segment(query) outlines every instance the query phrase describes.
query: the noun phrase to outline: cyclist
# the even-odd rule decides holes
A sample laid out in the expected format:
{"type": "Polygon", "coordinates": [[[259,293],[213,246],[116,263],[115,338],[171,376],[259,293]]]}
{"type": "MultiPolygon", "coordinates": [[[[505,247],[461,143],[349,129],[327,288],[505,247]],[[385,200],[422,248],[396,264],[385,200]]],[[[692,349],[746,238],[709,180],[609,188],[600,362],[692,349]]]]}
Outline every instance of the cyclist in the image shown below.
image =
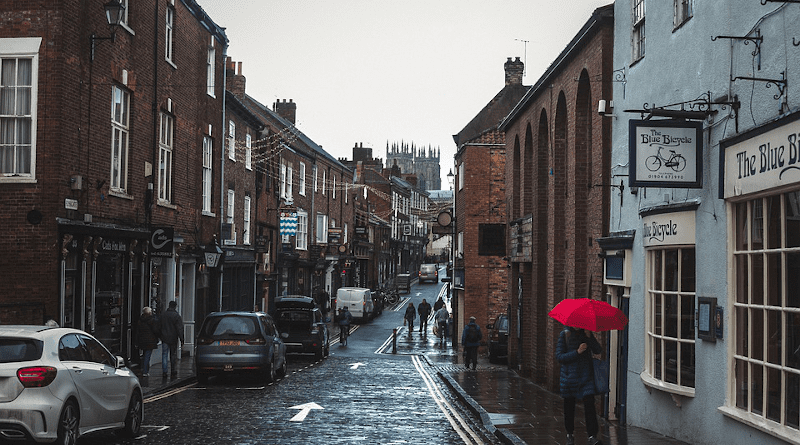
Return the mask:
{"type": "Polygon", "coordinates": [[[339,309],[339,319],[338,317],[340,340],[340,344],[346,345],[347,337],[349,333],[350,325],[352,320],[352,316],[349,311],[346,306],[339,309]]]}

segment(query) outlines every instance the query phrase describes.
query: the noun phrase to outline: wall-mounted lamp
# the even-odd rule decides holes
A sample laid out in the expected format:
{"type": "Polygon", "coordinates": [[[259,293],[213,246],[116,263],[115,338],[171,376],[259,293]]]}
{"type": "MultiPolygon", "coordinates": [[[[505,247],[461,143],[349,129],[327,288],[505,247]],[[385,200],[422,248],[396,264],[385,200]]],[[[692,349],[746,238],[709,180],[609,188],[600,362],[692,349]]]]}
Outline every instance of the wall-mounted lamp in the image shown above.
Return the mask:
{"type": "Polygon", "coordinates": [[[616,117],[613,113],[613,101],[599,100],[598,103],[598,113],[600,116],[616,117]]]}
{"type": "Polygon", "coordinates": [[[91,48],[91,61],[94,61],[95,47],[95,42],[98,40],[115,40],[116,27],[120,25],[124,16],[125,7],[120,0],[111,0],[103,5],[104,7],[107,21],[111,31],[111,35],[108,37],[102,37],[98,36],[94,33],[90,36],[91,48]]]}

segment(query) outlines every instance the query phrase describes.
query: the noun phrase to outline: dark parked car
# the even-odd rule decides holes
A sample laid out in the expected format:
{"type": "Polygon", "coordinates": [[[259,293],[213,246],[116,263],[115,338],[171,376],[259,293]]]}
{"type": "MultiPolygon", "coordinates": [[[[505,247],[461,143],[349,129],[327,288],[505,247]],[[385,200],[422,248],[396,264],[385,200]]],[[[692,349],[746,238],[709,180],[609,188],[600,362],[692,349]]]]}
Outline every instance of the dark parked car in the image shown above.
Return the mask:
{"type": "Polygon", "coordinates": [[[286,348],[270,315],[262,312],[215,312],[208,315],[203,322],[196,340],[195,359],[197,378],[200,383],[206,383],[210,376],[232,373],[253,373],[270,383],[278,376],[283,377],[287,371],[286,348]]]}
{"type": "Polygon", "coordinates": [[[492,363],[496,363],[500,357],[507,357],[508,353],[508,317],[505,315],[499,315],[495,322],[486,326],[489,331],[488,342],[488,347],[489,361],[492,363]]]}
{"type": "Polygon", "coordinates": [[[419,283],[421,284],[426,281],[430,281],[435,283],[438,282],[438,268],[436,264],[423,264],[420,266],[419,275],[418,273],[419,283]]]}
{"type": "Polygon", "coordinates": [[[318,360],[329,355],[329,333],[321,312],[311,297],[296,295],[277,297],[275,301],[275,321],[288,352],[314,353],[318,360]]]}

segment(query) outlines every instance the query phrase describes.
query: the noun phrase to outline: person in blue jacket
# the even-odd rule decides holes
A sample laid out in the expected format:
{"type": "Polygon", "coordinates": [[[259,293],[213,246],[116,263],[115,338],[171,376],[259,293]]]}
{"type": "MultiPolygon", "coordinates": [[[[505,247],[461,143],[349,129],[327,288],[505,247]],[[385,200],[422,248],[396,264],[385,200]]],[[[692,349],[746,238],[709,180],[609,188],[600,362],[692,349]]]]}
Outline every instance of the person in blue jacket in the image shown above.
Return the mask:
{"type": "Polygon", "coordinates": [[[602,350],[601,346],[592,333],[588,333],[583,329],[568,327],[559,334],[556,352],[556,359],[561,364],[560,375],[560,392],[564,402],[564,419],[568,445],[574,445],[574,423],[575,405],[578,398],[583,401],[589,445],[596,445],[601,443],[596,437],[599,429],[595,405],[595,396],[594,373],[592,359],[592,354],[600,354],[602,350]]]}
{"type": "Polygon", "coordinates": [[[472,362],[472,369],[475,370],[477,365],[477,355],[482,335],[480,328],[476,323],[476,319],[473,315],[469,320],[469,324],[463,329],[461,341],[465,349],[465,364],[468,369],[472,362]]]}

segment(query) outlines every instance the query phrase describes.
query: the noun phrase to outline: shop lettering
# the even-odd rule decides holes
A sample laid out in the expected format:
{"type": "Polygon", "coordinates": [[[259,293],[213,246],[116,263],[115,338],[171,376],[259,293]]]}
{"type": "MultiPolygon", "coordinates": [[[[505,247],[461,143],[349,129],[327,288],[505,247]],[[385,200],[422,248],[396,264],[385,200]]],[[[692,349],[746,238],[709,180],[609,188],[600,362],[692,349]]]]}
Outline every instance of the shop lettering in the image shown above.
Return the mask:
{"type": "Polygon", "coordinates": [[[123,241],[103,240],[101,246],[101,251],[112,252],[125,252],[127,249],[126,243],[123,241]]]}
{"type": "Polygon", "coordinates": [[[656,144],[676,146],[683,144],[690,144],[694,141],[692,137],[685,136],[677,137],[667,134],[663,134],[659,131],[654,129],[650,129],[650,133],[641,133],[640,135],[642,144],[656,144]]]}
{"type": "Polygon", "coordinates": [[[736,154],[736,158],[738,171],[738,178],[740,179],[754,176],[771,171],[782,169],[781,174],[785,171],[791,168],[799,168],[792,166],[800,161],[800,147],[798,147],[798,134],[792,133],[787,138],[787,144],[773,147],[770,142],[762,144],[758,147],[758,153],[749,154],[746,150],[736,154]]]}
{"type": "Polygon", "coordinates": [[[660,224],[656,221],[644,226],[644,237],[661,242],[668,236],[678,236],[678,225],[671,220],[669,222],[665,224],[660,224]]]}

